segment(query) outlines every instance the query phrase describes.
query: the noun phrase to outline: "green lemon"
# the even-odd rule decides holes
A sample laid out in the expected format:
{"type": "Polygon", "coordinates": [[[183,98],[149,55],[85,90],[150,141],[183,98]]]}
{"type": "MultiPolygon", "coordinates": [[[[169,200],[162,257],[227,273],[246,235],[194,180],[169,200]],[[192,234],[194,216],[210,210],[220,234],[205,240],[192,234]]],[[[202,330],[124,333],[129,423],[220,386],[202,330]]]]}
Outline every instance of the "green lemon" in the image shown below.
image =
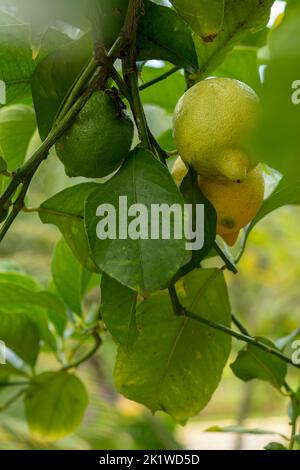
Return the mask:
{"type": "Polygon", "coordinates": [[[177,104],[174,115],[174,137],[179,153],[184,161],[195,169],[198,174],[208,177],[213,176],[222,176],[233,181],[243,181],[248,173],[256,164],[248,154],[245,143],[260,121],[260,107],[259,100],[255,92],[247,85],[237,80],[222,77],[207,79],[196,84],[183,95],[177,104]]]}
{"type": "Polygon", "coordinates": [[[70,129],[66,131],[56,144],[56,151],[59,158],[65,166],[65,170],[68,176],[74,177],[79,176],[90,178],[100,178],[108,175],[120,167],[121,164],[128,154],[132,143],[134,127],[132,122],[126,115],[120,107],[118,101],[113,98],[105,91],[97,91],[92,96],[80,112],[70,129]]]}

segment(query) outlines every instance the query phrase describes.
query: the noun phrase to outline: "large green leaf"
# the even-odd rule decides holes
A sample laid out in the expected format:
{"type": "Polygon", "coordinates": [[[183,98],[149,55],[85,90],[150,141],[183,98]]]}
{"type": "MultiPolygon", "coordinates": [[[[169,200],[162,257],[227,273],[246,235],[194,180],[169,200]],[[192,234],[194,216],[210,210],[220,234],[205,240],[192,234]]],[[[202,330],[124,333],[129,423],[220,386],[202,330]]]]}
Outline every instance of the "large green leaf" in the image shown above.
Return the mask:
{"type": "MultiPolygon", "coordinates": [[[[236,376],[244,381],[248,381],[254,379],[260,379],[269,382],[279,390],[284,383],[287,372],[287,365],[280,359],[271,355],[264,351],[248,343],[244,350],[240,351],[234,363],[231,364],[231,368],[236,376]]],[[[256,338],[268,346],[275,348],[274,344],[270,341],[264,338],[256,338]]]]}
{"type": "Polygon", "coordinates": [[[90,256],[89,251],[88,243],[84,228],[84,203],[86,198],[98,187],[97,183],[82,183],[82,184],[71,187],[64,190],[50,198],[41,205],[39,211],[39,216],[42,222],[46,224],[52,224],[58,227],[72,251],[82,265],[92,272],[99,272],[99,270],[90,256]]]}
{"type": "Polygon", "coordinates": [[[39,342],[40,338],[38,328],[32,319],[25,313],[14,310],[13,312],[0,311],[0,339],[5,342],[6,346],[14,351],[19,357],[32,366],[35,364],[39,350],[39,342]]]}
{"type": "Polygon", "coordinates": [[[270,61],[266,72],[262,96],[263,114],[263,121],[253,142],[253,149],[257,154],[259,159],[265,162],[285,175],[291,181],[299,181],[300,177],[299,149],[300,141],[300,92],[299,72],[300,66],[300,24],[299,20],[300,10],[300,2],[289,2],[282,23],[270,33],[269,41],[270,51],[270,61]]]}
{"type": "MultiPolygon", "coordinates": [[[[179,71],[174,74],[165,80],[151,86],[141,91],[141,97],[144,104],[148,104],[160,106],[167,111],[173,114],[177,102],[185,91],[186,86],[184,77],[182,73],[179,71]]],[[[146,83],[169,71],[171,66],[166,65],[161,68],[156,68],[144,66],[142,70],[142,78],[144,83],[146,83]]]]}
{"type": "Polygon", "coordinates": [[[217,35],[221,29],[224,18],[224,14],[225,0],[171,0],[171,2],[180,16],[190,25],[194,32],[198,34],[205,42],[211,42],[217,35]]]}
{"type": "Polygon", "coordinates": [[[145,6],[145,14],[141,19],[138,33],[137,44],[138,60],[143,61],[155,59],[164,60],[168,61],[176,65],[188,67],[197,68],[197,56],[190,31],[183,21],[177,16],[176,12],[169,8],[157,5],[147,0],[145,6]]]}
{"type": "Polygon", "coordinates": [[[52,52],[43,60],[38,65],[33,75],[31,84],[33,97],[37,118],[40,135],[42,139],[46,138],[53,125],[55,117],[62,103],[68,92],[84,68],[91,58],[92,50],[91,38],[87,35],[80,39],[64,46],[52,52]]]}
{"type": "Polygon", "coordinates": [[[33,380],[26,393],[25,401],[25,407],[26,417],[31,433],[40,440],[49,441],[57,440],[73,432],[79,425],[84,415],[88,402],[88,396],[84,385],[77,377],[64,371],[58,372],[46,372],[36,376],[33,380]]]}
{"type": "Polygon", "coordinates": [[[54,283],[57,290],[69,309],[80,316],[82,312],[82,300],[87,281],[91,273],[86,270],[85,269],[74,256],[71,250],[65,241],[61,239],[56,246],[52,261],[52,274],[54,283]]]}
{"type": "Polygon", "coordinates": [[[248,33],[257,31],[263,28],[268,22],[270,14],[270,8],[275,0],[226,0],[225,5],[224,20],[221,30],[212,42],[206,42],[194,34],[194,40],[197,52],[200,72],[202,78],[210,75],[222,62],[229,51],[243,39],[243,36],[248,33]]]}
{"type": "Polygon", "coordinates": [[[154,291],[165,286],[172,277],[178,270],[187,257],[184,238],[181,233],[181,239],[174,239],[175,217],[171,216],[171,205],[176,204],[182,212],[180,216],[180,221],[183,225],[183,200],[167,168],[156,159],[153,154],[146,150],[138,148],[131,152],[120,171],[113,178],[101,185],[87,198],[85,208],[85,223],[91,250],[97,264],[106,274],[132,289],[144,292],[154,291]],[[163,203],[165,209],[157,222],[159,234],[157,238],[152,236],[151,215],[154,205],[158,209],[163,203]],[[103,212],[101,221],[97,213],[101,204],[109,204],[108,213],[103,205],[103,211],[107,213],[110,220],[107,225],[107,217],[103,212]],[[170,225],[170,238],[162,239],[163,222],[170,225]],[[120,206],[120,197],[125,197],[124,207],[120,206]],[[132,214],[128,216],[130,210],[132,214]]]}
{"type": "Polygon", "coordinates": [[[36,127],[36,123],[34,111],[31,107],[23,105],[14,105],[6,107],[0,109],[0,149],[2,154],[5,158],[9,170],[13,171],[22,164],[25,158],[27,149],[36,127]]]}
{"type": "Polygon", "coordinates": [[[107,328],[114,338],[121,344],[129,344],[137,337],[136,312],[137,293],[129,289],[107,275],[103,274],[101,282],[101,316],[107,328]]]}
{"type": "MultiPolygon", "coordinates": [[[[140,304],[137,320],[139,334],[135,342],[126,347],[120,347],[115,370],[115,380],[119,391],[128,398],[144,404],[153,412],[160,410],[165,411],[178,421],[184,421],[196,414],[206,406],[217,386],[229,354],[231,341],[229,337],[188,318],[175,316],[167,292],[161,292],[152,296],[140,304]]],[[[225,325],[230,325],[230,306],[223,274],[217,270],[197,270],[184,278],[184,287],[180,292],[181,300],[187,308],[194,312],[225,325]]]]}

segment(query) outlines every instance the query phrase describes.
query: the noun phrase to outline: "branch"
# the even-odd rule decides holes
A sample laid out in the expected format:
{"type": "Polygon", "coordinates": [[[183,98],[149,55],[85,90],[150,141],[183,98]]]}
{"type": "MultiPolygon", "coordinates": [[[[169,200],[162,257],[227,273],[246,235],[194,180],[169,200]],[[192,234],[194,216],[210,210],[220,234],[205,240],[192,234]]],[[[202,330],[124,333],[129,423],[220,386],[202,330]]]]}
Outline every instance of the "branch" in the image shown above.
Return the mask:
{"type": "Polygon", "coordinates": [[[175,66],[166,72],[155,78],[143,84],[139,87],[139,90],[142,91],[147,88],[156,84],[166,79],[181,69],[181,67],[177,66],[175,66]]]}
{"type": "Polygon", "coordinates": [[[185,316],[206,325],[213,329],[220,331],[234,338],[252,345],[258,348],[263,350],[268,353],[297,368],[300,369],[300,364],[296,364],[288,357],[284,355],[276,349],[265,344],[254,338],[243,333],[239,333],[226,326],[208,319],[199,315],[189,311],[182,306],[179,300],[175,287],[173,288],[169,288],[169,292],[175,314],[178,315],[185,316]]]}
{"type": "Polygon", "coordinates": [[[95,342],[95,344],[91,350],[85,355],[81,358],[74,362],[63,367],[61,370],[67,371],[68,370],[79,367],[81,364],[85,362],[93,356],[97,351],[101,345],[102,341],[98,333],[94,331],[93,334],[95,342]]]}

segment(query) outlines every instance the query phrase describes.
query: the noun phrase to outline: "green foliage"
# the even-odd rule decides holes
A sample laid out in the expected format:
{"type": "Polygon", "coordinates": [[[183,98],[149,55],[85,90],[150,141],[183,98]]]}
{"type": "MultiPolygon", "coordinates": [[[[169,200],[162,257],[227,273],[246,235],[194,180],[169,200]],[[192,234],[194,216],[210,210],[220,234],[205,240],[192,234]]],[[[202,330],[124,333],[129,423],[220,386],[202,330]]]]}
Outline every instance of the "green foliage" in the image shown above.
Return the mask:
{"type": "Polygon", "coordinates": [[[195,33],[199,35],[206,42],[212,42],[220,31],[223,23],[224,17],[225,0],[199,0],[196,2],[192,0],[172,0],[171,2],[180,15],[191,27],[195,33]]]}
{"type": "MultiPolygon", "coordinates": [[[[233,364],[231,364],[231,368],[235,375],[242,380],[247,381],[254,379],[260,379],[269,382],[274,386],[280,389],[283,386],[287,372],[287,366],[278,358],[269,355],[264,351],[260,350],[249,343],[244,350],[240,351],[237,358],[233,364]]],[[[258,338],[256,339],[271,347],[275,347],[273,343],[265,338],[258,338]]]]}
{"type": "MultiPolygon", "coordinates": [[[[299,4],[289,1],[286,13],[271,30],[266,27],[273,0],[171,0],[173,8],[146,0],[142,8],[127,0],[0,0],[0,79],[5,85],[5,97],[1,95],[0,126],[0,242],[4,237],[18,213],[23,211],[24,244],[31,234],[30,213],[37,212],[42,223],[54,225],[63,237],[54,246],[50,272],[36,279],[11,262],[0,261],[0,337],[10,351],[8,363],[0,367],[1,409],[5,410],[19,397],[24,397],[26,421],[34,439],[28,446],[34,448],[68,445],[68,441],[52,444],[76,430],[82,421],[88,404],[88,396],[99,405],[99,415],[90,414],[87,432],[90,448],[113,446],[118,433],[118,445],[125,448],[132,439],[134,448],[177,448],[178,444],[172,435],[176,422],[183,423],[204,409],[211,399],[220,381],[231,350],[231,336],[248,343],[230,366],[236,377],[247,382],[254,379],[270,383],[290,399],[289,414],[292,430],[288,446],[295,449],[300,445],[297,430],[300,414],[299,391],[288,384],[287,363],[296,367],[291,358],[293,341],[299,337],[299,328],[281,331],[276,345],[266,338],[252,338],[238,322],[231,328],[231,308],[224,269],[233,270],[236,249],[216,246],[216,212],[199,190],[196,173],[189,171],[178,190],[170,174],[171,158],[176,152],[171,126],[171,117],[176,104],[187,88],[211,75],[234,78],[246,83],[262,97],[263,117],[260,127],[249,145],[257,157],[271,166],[279,180],[278,170],[284,175],[276,188],[265,200],[258,214],[245,230],[242,251],[251,232],[262,219],[285,205],[300,205],[298,152],[299,142],[299,106],[291,103],[299,71],[299,4]],[[192,206],[191,223],[196,230],[195,204],[204,204],[204,247],[197,251],[187,252],[184,240],[173,236],[176,219],[169,207],[175,204],[182,210],[184,202],[192,206]],[[112,368],[117,391],[154,412],[163,410],[175,421],[157,421],[148,414],[140,413],[134,420],[120,409],[125,405],[114,392],[112,368]],[[144,227],[142,218],[144,207],[150,215],[154,205],[167,208],[160,221],[170,222],[171,238],[145,236],[152,229],[150,219],[144,227]],[[96,182],[78,180],[74,186],[45,160],[53,158],[54,148],[71,176],[106,179],[96,182]],[[88,392],[79,378],[71,372],[86,364],[83,376],[89,385],[88,392]],[[116,235],[102,239],[97,236],[115,223],[116,235]],[[47,188],[46,167],[51,168],[52,189],[47,188]],[[123,195],[129,214],[118,206],[123,195]],[[258,67],[262,64],[267,67],[263,81],[258,67]],[[216,254],[225,266],[217,270],[216,254]],[[101,363],[95,354],[101,345],[101,363]],[[114,56],[106,56],[114,43],[114,56]],[[119,126],[121,116],[128,132],[119,126]],[[101,215],[99,208],[103,203],[107,210],[101,215]],[[130,149],[135,120],[134,144],[130,149]],[[130,237],[127,233],[127,221],[132,232],[130,237]],[[110,398],[105,405],[102,394],[110,398]],[[39,209],[26,209],[35,204],[39,209]]],[[[259,434],[273,433],[259,428],[250,429],[240,425],[227,427],[212,426],[208,431],[259,434]]],[[[4,247],[4,256],[16,242],[23,243],[23,232],[19,230],[4,247]]],[[[287,450],[284,444],[271,442],[266,450],[287,450]]],[[[51,246],[57,241],[55,229],[47,242],[51,246]]],[[[41,248],[43,264],[47,256],[46,243],[41,248]]],[[[241,301],[241,311],[253,307],[241,301]]],[[[272,176],[273,170],[264,166],[267,174],[272,176]]]]}
{"type": "Polygon", "coordinates": [[[202,78],[211,75],[214,70],[222,63],[228,52],[230,52],[234,46],[240,42],[246,34],[255,32],[263,28],[268,21],[270,8],[274,0],[227,0],[225,3],[224,19],[222,27],[216,38],[211,42],[206,42],[195,35],[194,39],[198,57],[198,63],[202,78]]]}
{"type": "MultiPolygon", "coordinates": [[[[136,148],[129,156],[120,171],[112,178],[92,192],[86,200],[85,209],[85,224],[91,250],[98,267],[108,275],[131,289],[146,293],[152,292],[165,286],[172,278],[186,259],[185,239],[174,239],[174,220],[171,216],[170,233],[170,239],[152,239],[147,231],[151,230],[150,219],[146,223],[146,228],[143,224],[141,208],[133,205],[138,204],[144,205],[150,218],[151,212],[151,205],[165,204],[169,206],[176,204],[183,208],[183,200],[167,169],[147,150],[136,148]],[[99,206],[104,201],[116,209],[101,221],[104,233],[106,233],[107,217],[110,217],[112,230],[118,234],[120,229],[126,230],[126,234],[119,237],[113,236],[102,240],[97,237],[97,227],[99,220],[96,215],[99,206]],[[127,237],[127,211],[119,207],[120,199],[123,195],[127,196],[127,208],[134,207],[134,213],[128,215],[139,218],[130,222],[132,231],[141,234],[141,236],[127,237]],[[119,216],[125,217],[125,220],[120,222],[119,216]],[[112,253],[108,258],[107,252],[112,253]]],[[[168,210],[162,217],[166,220],[170,215],[168,210]]]]}
{"type": "Polygon", "coordinates": [[[136,313],[137,293],[129,289],[105,274],[103,274],[101,282],[101,317],[110,333],[115,338],[117,342],[123,345],[130,344],[136,339],[138,333],[136,321],[136,313]]]}
{"type": "Polygon", "coordinates": [[[45,139],[52,127],[56,116],[66,96],[74,83],[87,64],[89,56],[92,50],[92,45],[90,36],[85,36],[80,39],[55,50],[44,58],[37,66],[32,77],[31,84],[32,93],[37,119],[39,131],[41,138],[45,139]]]}
{"type": "MultiPolygon", "coordinates": [[[[118,389],[129,398],[144,404],[154,412],[158,410],[166,411],[178,421],[183,422],[200,411],[210,399],[220,380],[222,372],[230,351],[230,339],[221,333],[211,330],[186,317],[174,317],[170,300],[166,292],[162,292],[154,295],[140,304],[137,315],[137,320],[139,335],[134,343],[120,347],[115,370],[115,379],[118,389]]],[[[183,284],[181,294],[184,305],[196,312],[220,322],[226,325],[230,325],[230,307],[223,275],[216,270],[201,270],[194,272],[183,279],[183,284]],[[217,290],[219,297],[214,296],[217,290]]]]}
{"type": "Polygon", "coordinates": [[[297,87],[299,87],[296,82],[299,78],[300,59],[299,55],[300,39],[300,29],[299,22],[300,6],[298,2],[290,2],[287,7],[285,15],[280,25],[272,31],[269,38],[270,60],[263,87],[262,99],[264,112],[262,125],[258,130],[257,135],[253,142],[253,147],[258,154],[259,158],[286,175],[288,182],[299,180],[300,168],[298,159],[300,112],[300,107],[297,103],[297,87]]]}
{"type": "Polygon", "coordinates": [[[46,372],[39,375],[35,376],[26,392],[25,403],[25,409],[27,421],[31,432],[37,438],[46,441],[57,440],[74,431],[80,423],[82,419],[88,403],[88,398],[86,390],[82,382],[74,375],[63,371],[58,372],[46,372]]]}
{"type": "Polygon", "coordinates": [[[175,12],[166,7],[156,5],[148,0],[146,0],[145,13],[140,22],[137,40],[137,50],[138,60],[145,61],[155,59],[168,61],[176,65],[190,67],[194,68],[197,67],[197,57],[191,34],[188,28],[180,19],[175,12]]]}
{"type": "Polygon", "coordinates": [[[39,215],[42,222],[46,224],[52,224],[57,226],[61,232],[73,253],[85,268],[93,272],[100,272],[90,256],[87,238],[84,228],[83,215],[84,217],[84,203],[89,194],[93,192],[97,187],[97,183],[82,183],[82,184],[71,187],[64,190],[43,203],[39,210],[39,215]]]}
{"type": "Polygon", "coordinates": [[[71,311],[80,315],[82,314],[82,298],[91,275],[92,274],[82,266],[74,256],[71,250],[64,240],[65,239],[61,239],[56,246],[52,261],[52,274],[54,283],[57,290],[67,306],[71,311]]]}

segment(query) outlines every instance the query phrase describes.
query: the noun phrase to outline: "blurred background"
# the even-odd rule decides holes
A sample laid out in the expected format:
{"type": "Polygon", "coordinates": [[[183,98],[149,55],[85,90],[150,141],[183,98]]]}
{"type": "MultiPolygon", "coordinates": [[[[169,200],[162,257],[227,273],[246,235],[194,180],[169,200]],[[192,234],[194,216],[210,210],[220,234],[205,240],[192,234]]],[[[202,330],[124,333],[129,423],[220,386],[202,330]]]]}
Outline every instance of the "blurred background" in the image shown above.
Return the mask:
{"type": "MultiPolygon", "coordinates": [[[[153,417],[145,408],[123,398],[116,393],[113,383],[112,372],[116,349],[115,345],[107,334],[98,354],[80,368],[80,373],[90,393],[90,404],[83,423],[74,435],[49,446],[36,442],[30,437],[24,420],[22,403],[17,404],[4,413],[0,413],[0,449],[34,449],[38,448],[65,449],[261,449],[271,440],[281,440],[269,434],[242,434],[229,432],[202,432],[213,427],[213,431],[219,431],[225,426],[237,426],[252,429],[256,428],[288,435],[287,400],[269,385],[255,381],[245,384],[236,379],[228,366],[224,372],[223,380],[206,409],[185,426],[176,425],[162,413],[153,417]]],[[[285,207],[275,212],[259,223],[250,236],[245,254],[239,264],[239,275],[226,274],[234,313],[246,324],[252,334],[268,337],[274,341],[299,327],[300,309],[299,274],[300,270],[299,232],[300,228],[300,207],[285,207]]],[[[1,270],[6,260],[14,263],[46,285],[51,280],[51,258],[55,244],[61,238],[58,230],[51,226],[42,225],[37,215],[25,213],[20,216],[0,248],[1,270]]],[[[63,167],[53,155],[41,168],[34,181],[27,205],[33,208],[61,189],[75,184],[81,180],[70,180],[64,174],[63,167]]],[[[143,96],[151,130],[166,145],[173,145],[170,138],[171,112],[155,104],[155,99],[148,94],[143,96]]],[[[156,74],[160,74],[165,63],[150,62],[144,72],[144,81],[156,74]]],[[[172,93],[171,102],[176,102],[184,90],[176,83],[171,82],[167,89],[172,93]]],[[[272,12],[271,25],[284,8],[285,2],[276,2],[272,12]]],[[[51,359],[45,354],[40,361],[40,370],[51,367],[51,359]]],[[[235,340],[229,364],[233,361],[238,350],[244,345],[235,340]]],[[[29,155],[39,141],[34,134],[27,150],[29,155]]],[[[291,371],[290,383],[296,386],[298,377],[291,371]]],[[[0,404],[3,398],[0,391],[0,404]]],[[[260,71],[263,77],[263,67],[260,71]]]]}

